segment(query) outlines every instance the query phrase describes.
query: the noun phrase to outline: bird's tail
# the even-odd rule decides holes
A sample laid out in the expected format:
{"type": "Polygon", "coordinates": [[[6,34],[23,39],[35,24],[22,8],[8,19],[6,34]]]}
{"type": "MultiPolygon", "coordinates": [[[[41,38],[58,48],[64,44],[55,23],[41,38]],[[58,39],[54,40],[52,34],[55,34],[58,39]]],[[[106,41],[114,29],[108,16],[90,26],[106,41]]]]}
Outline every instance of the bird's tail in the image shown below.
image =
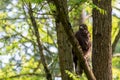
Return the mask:
{"type": "Polygon", "coordinates": [[[80,64],[78,60],[78,62],[75,70],[77,75],[82,76],[83,72],[83,67],[82,69],[81,62],[80,64]]]}
{"type": "MultiPolygon", "coordinates": [[[[84,71],[84,67],[83,69],[82,62],[81,64],[78,60],[77,65],[75,70],[77,75],[82,76],[82,75],[84,71]]],[[[88,64],[89,68],[90,66],[90,58],[86,58],[86,60],[88,64]]]]}

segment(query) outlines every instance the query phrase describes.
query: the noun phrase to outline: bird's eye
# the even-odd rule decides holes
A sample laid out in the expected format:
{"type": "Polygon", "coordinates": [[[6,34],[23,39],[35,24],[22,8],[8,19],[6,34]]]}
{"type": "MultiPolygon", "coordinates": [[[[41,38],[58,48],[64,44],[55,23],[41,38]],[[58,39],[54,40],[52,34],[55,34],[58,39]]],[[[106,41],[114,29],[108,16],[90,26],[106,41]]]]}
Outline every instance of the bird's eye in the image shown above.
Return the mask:
{"type": "Polygon", "coordinates": [[[82,26],[80,26],[80,29],[84,29],[84,27],[82,26]]]}

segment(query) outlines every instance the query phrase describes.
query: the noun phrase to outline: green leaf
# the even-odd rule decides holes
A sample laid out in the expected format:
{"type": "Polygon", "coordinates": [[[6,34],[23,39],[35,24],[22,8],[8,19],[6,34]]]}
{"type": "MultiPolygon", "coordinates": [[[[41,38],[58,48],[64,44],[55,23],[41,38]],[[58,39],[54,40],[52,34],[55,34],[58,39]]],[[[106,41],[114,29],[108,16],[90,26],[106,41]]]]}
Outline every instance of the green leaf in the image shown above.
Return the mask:
{"type": "Polygon", "coordinates": [[[71,71],[66,70],[65,71],[69,76],[70,77],[74,80],[80,80],[78,76],[76,74],[69,72],[71,71]]]}
{"type": "Polygon", "coordinates": [[[36,3],[40,3],[45,0],[26,0],[26,2],[30,3],[28,2],[36,3]]]}
{"type": "Polygon", "coordinates": [[[87,3],[93,8],[96,8],[100,13],[105,15],[106,14],[107,14],[106,10],[105,10],[101,8],[100,8],[96,5],[91,2],[88,1],[87,3]]]}

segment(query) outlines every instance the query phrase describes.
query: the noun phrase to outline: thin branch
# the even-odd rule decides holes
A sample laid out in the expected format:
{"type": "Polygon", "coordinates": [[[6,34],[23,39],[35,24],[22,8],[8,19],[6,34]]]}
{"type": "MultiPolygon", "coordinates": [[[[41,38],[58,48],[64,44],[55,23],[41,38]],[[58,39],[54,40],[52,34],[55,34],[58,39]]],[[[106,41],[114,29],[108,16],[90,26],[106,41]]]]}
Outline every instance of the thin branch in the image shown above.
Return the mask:
{"type": "MultiPolygon", "coordinates": [[[[15,30],[16,29],[10,28],[12,30],[18,34],[16,35],[19,35],[23,38],[31,42],[35,45],[38,46],[35,41],[28,38],[24,36],[20,33],[15,30]]],[[[44,50],[46,50],[50,55],[54,54],[54,53],[50,51],[47,47],[43,46],[44,50]]],[[[41,59],[38,63],[36,69],[35,67],[33,72],[36,72],[39,68],[41,61],[41,59]]]]}
{"type": "Polygon", "coordinates": [[[113,6],[113,8],[119,11],[120,11],[120,8],[119,8],[115,6],[113,6]]]}
{"type": "Polygon", "coordinates": [[[42,44],[40,40],[40,36],[37,24],[35,19],[33,15],[33,12],[31,7],[31,3],[30,2],[28,7],[29,7],[28,11],[30,18],[32,24],[34,29],[35,35],[37,39],[36,40],[38,44],[39,52],[40,53],[41,61],[43,65],[46,75],[47,80],[52,80],[52,76],[48,68],[45,57],[44,58],[43,48],[42,44]]]}
{"type": "Polygon", "coordinates": [[[117,54],[113,54],[113,57],[120,57],[120,53],[115,53],[117,54]]]}

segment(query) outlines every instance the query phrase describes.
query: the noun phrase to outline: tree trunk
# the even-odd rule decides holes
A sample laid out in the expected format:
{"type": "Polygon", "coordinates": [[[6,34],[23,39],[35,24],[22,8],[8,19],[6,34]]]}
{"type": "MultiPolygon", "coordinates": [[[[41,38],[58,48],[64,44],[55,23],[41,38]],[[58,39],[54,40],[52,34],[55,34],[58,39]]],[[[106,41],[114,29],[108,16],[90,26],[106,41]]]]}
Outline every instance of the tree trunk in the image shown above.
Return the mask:
{"type": "Polygon", "coordinates": [[[63,28],[61,23],[59,22],[57,22],[56,25],[57,33],[57,37],[58,47],[59,61],[60,67],[62,80],[72,80],[69,76],[65,71],[66,70],[71,71],[69,72],[73,72],[73,66],[72,55],[71,51],[72,53],[72,49],[71,45],[68,40],[67,36],[63,28]]]}
{"type": "Polygon", "coordinates": [[[65,11],[69,11],[67,10],[68,8],[64,5],[67,5],[67,0],[52,0],[54,3],[56,7],[56,13],[57,15],[56,16],[62,24],[66,34],[67,34],[68,39],[72,45],[74,50],[75,50],[75,55],[78,56],[79,63],[80,61],[82,65],[81,65],[83,68],[86,75],[88,79],[89,80],[96,80],[96,78],[95,78],[93,73],[87,63],[87,62],[83,56],[83,53],[80,45],[79,44],[79,43],[75,37],[73,33],[73,31],[71,27],[71,25],[69,21],[68,14],[69,13],[65,11]]]}
{"type": "Polygon", "coordinates": [[[93,10],[93,52],[92,59],[93,71],[95,75],[96,79],[97,80],[112,80],[112,69],[111,64],[112,64],[111,60],[112,56],[111,39],[111,31],[112,27],[111,22],[112,21],[111,14],[112,9],[111,6],[111,0],[93,0],[93,4],[94,4],[100,8],[105,10],[105,14],[100,12],[101,11],[95,8],[93,10]]]}
{"type": "Polygon", "coordinates": [[[86,23],[85,22],[85,16],[86,18],[85,14],[85,10],[83,8],[80,13],[79,11],[80,15],[79,16],[79,22],[78,20],[79,25],[86,23]]]}
{"type": "MultiPolygon", "coordinates": [[[[62,24],[59,19],[59,17],[56,17],[56,23],[57,37],[58,48],[59,60],[61,74],[62,80],[72,80],[69,75],[64,71],[67,70],[71,72],[73,72],[73,66],[72,51],[72,47],[67,36],[67,34],[66,34],[62,24]]],[[[64,5],[66,8],[67,10],[67,4],[64,4],[64,5]]],[[[63,2],[66,3],[67,3],[67,1],[63,2]]],[[[68,11],[66,10],[65,10],[66,12],[68,11]]],[[[57,13],[56,15],[58,15],[57,13]]]]}

